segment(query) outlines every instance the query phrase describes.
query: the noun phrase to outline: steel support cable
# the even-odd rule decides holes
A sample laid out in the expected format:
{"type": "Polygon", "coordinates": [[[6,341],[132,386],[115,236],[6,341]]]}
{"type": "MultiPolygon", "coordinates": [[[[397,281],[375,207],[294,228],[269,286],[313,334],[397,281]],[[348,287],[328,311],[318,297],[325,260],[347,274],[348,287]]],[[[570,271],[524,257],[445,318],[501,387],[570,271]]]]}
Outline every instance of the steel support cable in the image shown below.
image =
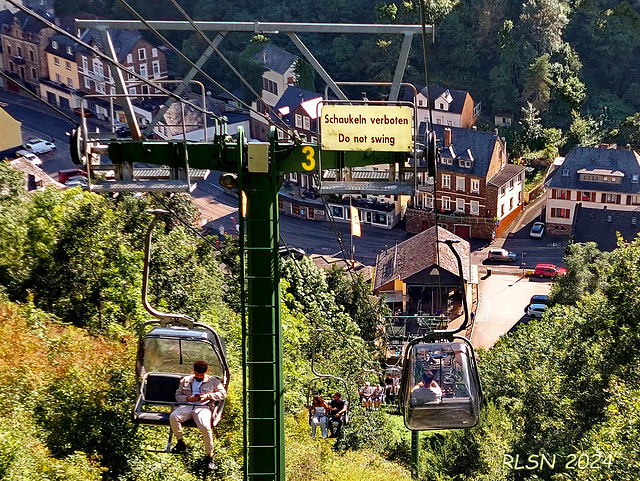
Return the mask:
{"type": "MultiPolygon", "coordinates": [[[[178,3],[176,0],[169,0],[199,35],[220,58],[256,98],[256,101],[262,103],[273,115],[273,117],[279,119],[290,134],[299,140],[298,132],[287,125],[278,117],[277,113],[273,108],[263,101],[260,95],[233,65],[212,41],[188,14],[178,3]]],[[[233,99],[244,104],[241,99],[232,94],[231,93],[233,99]]]]}
{"type": "MultiPolygon", "coordinates": [[[[420,6],[422,37],[424,64],[429,116],[429,124],[427,129],[425,129],[425,144],[428,150],[430,146],[428,131],[433,126],[432,103],[429,77],[428,58],[428,47],[426,35],[426,16],[424,2],[420,0],[420,6]]],[[[442,304],[442,282],[440,273],[439,236],[439,232],[437,196],[438,189],[437,184],[437,166],[439,157],[436,152],[435,158],[434,183],[434,197],[433,201],[435,228],[435,250],[436,264],[438,267],[438,281],[439,303],[442,304]]]]}
{"type": "MultiPolygon", "coordinates": [[[[326,196],[321,194],[320,197],[323,203],[324,208],[333,230],[345,262],[347,266],[347,269],[353,281],[353,269],[348,257],[346,253],[346,248],[342,240],[341,235],[334,218],[330,211],[327,200],[326,201],[326,196]]],[[[319,185],[320,181],[318,173],[313,174],[315,182],[319,185]]]]}
{"type": "Polygon", "coordinates": [[[56,32],[69,38],[81,46],[87,49],[116,68],[117,68],[145,84],[178,101],[188,105],[200,112],[217,117],[214,113],[198,106],[189,101],[184,99],[156,83],[151,81],[125,66],[114,59],[85,42],[76,36],[66,31],[40,15],[18,3],[14,0],[7,0],[7,2],[29,15],[35,18],[56,32]]]}
{"type": "Polygon", "coordinates": [[[20,82],[14,79],[5,73],[0,70],[0,75],[17,85],[25,91],[31,96],[37,100],[43,103],[48,107],[53,110],[59,115],[65,118],[74,124],[79,125],[78,120],[72,118],[66,114],[61,110],[54,105],[46,101],[40,97],[36,94],[32,92],[27,88],[20,82]]]}
{"type": "MultiPolygon", "coordinates": [[[[239,98],[205,72],[192,61],[170,42],[166,38],[132,7],[124,0],[119,0],[120,3],[139,21],[169,48],[192,68],[197,70],[201,75],[215,86],[248,109],[260,116],[266,119],[269,124],[275,125],[269,117],[255,109],[239,98]]],[[[282,120],[282,124],[289,130],[290,129],[282,120]]]]}

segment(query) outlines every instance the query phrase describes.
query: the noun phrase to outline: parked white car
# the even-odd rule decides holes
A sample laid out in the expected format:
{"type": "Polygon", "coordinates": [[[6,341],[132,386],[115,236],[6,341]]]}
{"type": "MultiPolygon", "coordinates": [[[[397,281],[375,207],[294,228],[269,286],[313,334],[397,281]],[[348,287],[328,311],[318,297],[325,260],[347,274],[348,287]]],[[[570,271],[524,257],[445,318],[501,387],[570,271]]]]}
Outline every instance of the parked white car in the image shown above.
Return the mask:
{"type": "Polygon", "coordinates": [[[542,222],[535,222],[532,227],[529,234],[531,238],[542,238],[545,228],[545,224],[542,222]]]}
{"type": "Polygon", "coordinates": [[[55,149],[56,147],[54,143],[41,139],[33,139],[23,145],[24,149],[32,153],[37,154],[47,153],[55,149]]]}
{"type": "Polygon", "coordinates": [[[16,156],[25,158],[31,162],[34,165],[38,166],[42,164],[42,163],[41,159],[34,154],[28,151],[24,150],[19,150],[16,152],[16,156]]]}
{"type": "Polygon", "coordinates": [[[533,318],[542,318],[543,315],[548,306],[544,304],[531,304],[527,307],[526,311],[527,315],[533,318]]]}

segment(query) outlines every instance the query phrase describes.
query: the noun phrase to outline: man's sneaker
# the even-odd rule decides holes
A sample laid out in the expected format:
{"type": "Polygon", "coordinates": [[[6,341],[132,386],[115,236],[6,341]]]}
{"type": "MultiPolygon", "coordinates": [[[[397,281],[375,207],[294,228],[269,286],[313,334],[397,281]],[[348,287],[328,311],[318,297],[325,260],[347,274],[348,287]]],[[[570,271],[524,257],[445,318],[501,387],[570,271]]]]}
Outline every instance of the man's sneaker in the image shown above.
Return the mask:
{"type": "Polygon", "coordinates": [[[178,440],[175,446],[171,449],[171,453],[176,454],[184,453],[186,450],[186,445],[183,440],[178,440]]]}
{"type": "Polygon", "coordinates": [[[205,455],[205,463],[206,469],[210,471],[214,471],[216,467],[215,463],[212,456],[207,455],[206,457],[205,455]]]}

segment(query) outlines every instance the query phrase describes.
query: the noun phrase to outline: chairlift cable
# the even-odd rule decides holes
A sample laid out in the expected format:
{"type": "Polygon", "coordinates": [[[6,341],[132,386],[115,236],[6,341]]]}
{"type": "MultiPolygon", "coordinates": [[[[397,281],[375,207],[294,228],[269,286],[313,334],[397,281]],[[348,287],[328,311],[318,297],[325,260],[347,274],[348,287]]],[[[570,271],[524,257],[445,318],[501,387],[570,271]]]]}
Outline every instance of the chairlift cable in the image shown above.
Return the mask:
{"type": "MultiPolygon", "coordinates": [[[[326,195],[320,194],[320,197],[323,203],[326,215],[329,220],[342,254],[344,261],[347,266],[347,270],[350,274],[352,281],[353,279],[353,267],[349,261],[349,257],[346,252],[346,248],[343,242],[338,228],[334,218],[329,208],[327,198],[326,200],[326,195]]],[[[321,180],[318,173],[314,171],[313,177],[317,184],[320,185],[321,180]]]]}
{"type": "Polygon", "coordinates": [[[120,63],[117,60],[110,57],[98,49],[83,41],[78,37],[68,32],[62,28],[51,22],[42,16],[27,8],[15,0],[8,0],[6,1],[25,13],[31,16],[56,32],[67,37],[79,45],[87,49],[113,67],[117,68],[145,84],[178,101],[188,105],[200,112],[217,117],[213,113],[190,102],[177,95],[158,84],[151,81],[120,63]]]}
{"type": "MultiPolygon", "coordinates": [[[[273,107],[268,105],[245,78],[235,67],[188,14],[178,3],[176,0],[169,0],[199,35],[209,46],[213,50],[217,53],[220,58],[249,90],[256,98],[256,102],[261,103],[269,110],[275,119],[278,119],[287,130],[290,135],[295,138],[299,137],[298,132],[286,124],[277,114],[273,107]]],[[[231,93],[227,92],[236,101],[251,108],[239,98],[231,93]]],[[[259,113],[259,111],[253,111],[259,113]]]]}
{"type": "MultiPolygon", "coordinates": [[[[245,107],[261,117],[266,118],[269,124],[276,125],[272,120],[240,99],[205,72],[192,61],[176,47],[163,35],[155,28],[130,5],[124,0],[119,0],[120,3],[149,30],[169,48],[192,68],[197,70],[204,78],[211,82],[214,86],[218,88],[245,107]]],[[[282,122],[288,130],[291,128],[282,122]]],[[[213,114],[215,117],[219,117],[213,114]]]]}
{"type": "MultiPolygon", "coordinates": [[[[425,144],[427,149],[430,149],[429,135],[429,131],[433,126],[433,117],[432,104],[429,74],[428,57],[428,44],[426,34],[426,16],[424,2],[420,1],[420,7],[423,51],[427,97],[427,101],[429,116],[429,124],[425,130],[425,144]]],[[[436,264],[438,268],[438,286],[439,300],[438,304],[442,304],[442,282],[440,272],[439,237],[439,222],[437,199],[438,188],[437,165],[438,156],[436,153],[436,168],[434,172],[434,194],[433,203],[435,227],[435,250],[436,264]]],[[[445,311],[449,307],[445,305],[445,311]]]]}
{"type": "Polygon", "coordinates": [[[36,94],[32,92],[27,88],[20,82],[0,70],[0,75],[9,81],[14,83],[27,92],[30,96],[46,105],[48,107],[53,110],[59,115],[65,118],[75,125],[79,125],[78,120],[72,118],[66,114],[56,106],[46,101],[40,97],[36,94]]]}

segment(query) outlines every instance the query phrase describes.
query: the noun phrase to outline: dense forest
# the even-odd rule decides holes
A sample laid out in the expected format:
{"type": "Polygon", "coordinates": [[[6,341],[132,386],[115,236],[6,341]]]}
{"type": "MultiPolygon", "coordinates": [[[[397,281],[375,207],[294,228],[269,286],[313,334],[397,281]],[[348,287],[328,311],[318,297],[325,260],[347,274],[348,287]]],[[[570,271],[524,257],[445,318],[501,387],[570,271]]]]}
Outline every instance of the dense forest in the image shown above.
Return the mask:
{"type": "MultiPolygon", "coordinates": [[[[640,84],[636,59],[640,56],[640,4],[636,1],[598,0],[430,0],[425,3],[427,21],[435,26],[435,40],[428,48],[429,81],[470,92],[476,102],[482,102],[481,128],[492,128],[494,114],[513,115],[514,127],[504,131],[512,156],[535,156],[549,158],[576,145],[593,146],[604,141],[640,148],[640,84]]],[[[421,21],[417,1],[385,2],[329,0],[321,5],[307,0],[295,1],[275,0],[246,4],[224,0],[183,2],[188,14],[199,20],[241,21],[401,23],[417,24],[421,21]]],[[[392,36],[307,34],[301,38],[333,78],[340,81],[391,81],[402,38],[392,36]]],[[[261,67],[252,59],[262,42],[270,41],[293,53],[299,52],[286,36],[266,33],[252,38],[238,34],[228,34],[220,48],[235,67],[259,89],[261,67]]],[[[63,16],[94,15],[115,18],[131,18],[129,14],[117,0],[96,0],[85,2],[74,0],[55,0],[56,13],[63,16]]],[[[404,80],[425,86],[425,72],[420,39],[415,38],[404,80]]],[[[168,39],[194,60],[206,45],[196,34],[167,32],[168,39]]],[[[221,60],[215,56],[205,66],[205,70],[229,90],[241,88],[240,82],[221,60]]],[[[171,6],[159,10],[154,2],[133,0],[129,3],[148,19],[180,19],[180,13],[171,6]]],[[[174,71],[184,74],[188,68],[173,57],[174,71]]],[[[315,86],[318,92],[325,90],[322,81],[316,76],[315,86]]]]}
{"type": "MultiPolygon", "coordinates": [[[[225,338],[233,376],[222,422],[215,430],[215,450],[219,479],[241,479],[242,443],[239,298],[237,244],[227,236],[220,251],[212,238],[195,236],[190,226],[197,225],[197,214],[188,196],[136,198],[124,194],[113,198],[74,189],[63,191],[51,189],[26,195],[21,175],[3,162],[0,166],[0,364],[0,478],[8,480],[195,480],[202,476],[201,440],[198,431],[186,433],[192,447],[184,457],[149,452],[166,443],[167,430],[156,427],[138,427],[129,421],[137,390],[134,370],[137,327],[148,317],[141,305],[142,237],[151,217],[145,210],[156,206],[171,207],[182,219],[169,218],[156,231],[150,278],[152,303],[170,311],[184,312],[215,327],[225,338]]],[[[569,273],[555,284],[551,297],[554,303],[542,320],[533,320],[501,339],[491,350],[479,353],[480,369],[486,400],[479,425],[472,429],[423,433],[420,471],[422,480],[634,480],[640,478],[640,371],[640,238],[609,253],[599,252],[593,244],[569,245],[565,261],[569,273]]],[[[297,264],[292,260],[283,261],[282,309],[283,313],[287,467],[288,479],[306,481],[326,479],[365,480],[410,479],[408,432],[393,409],[366,413],[356,406],[356,388],[367,376],[365,369],[380,368],[376,342],[381,304],[369,295],[369,286],[360,276],[352,279],[339,269],[321,272],[306,258],[297,264]],[[353,419],[339,440],[310,440],[306,411],[306,386],[311,378],[310,357],[315,348],[319,369],[348,379],[353,419]]]]}

